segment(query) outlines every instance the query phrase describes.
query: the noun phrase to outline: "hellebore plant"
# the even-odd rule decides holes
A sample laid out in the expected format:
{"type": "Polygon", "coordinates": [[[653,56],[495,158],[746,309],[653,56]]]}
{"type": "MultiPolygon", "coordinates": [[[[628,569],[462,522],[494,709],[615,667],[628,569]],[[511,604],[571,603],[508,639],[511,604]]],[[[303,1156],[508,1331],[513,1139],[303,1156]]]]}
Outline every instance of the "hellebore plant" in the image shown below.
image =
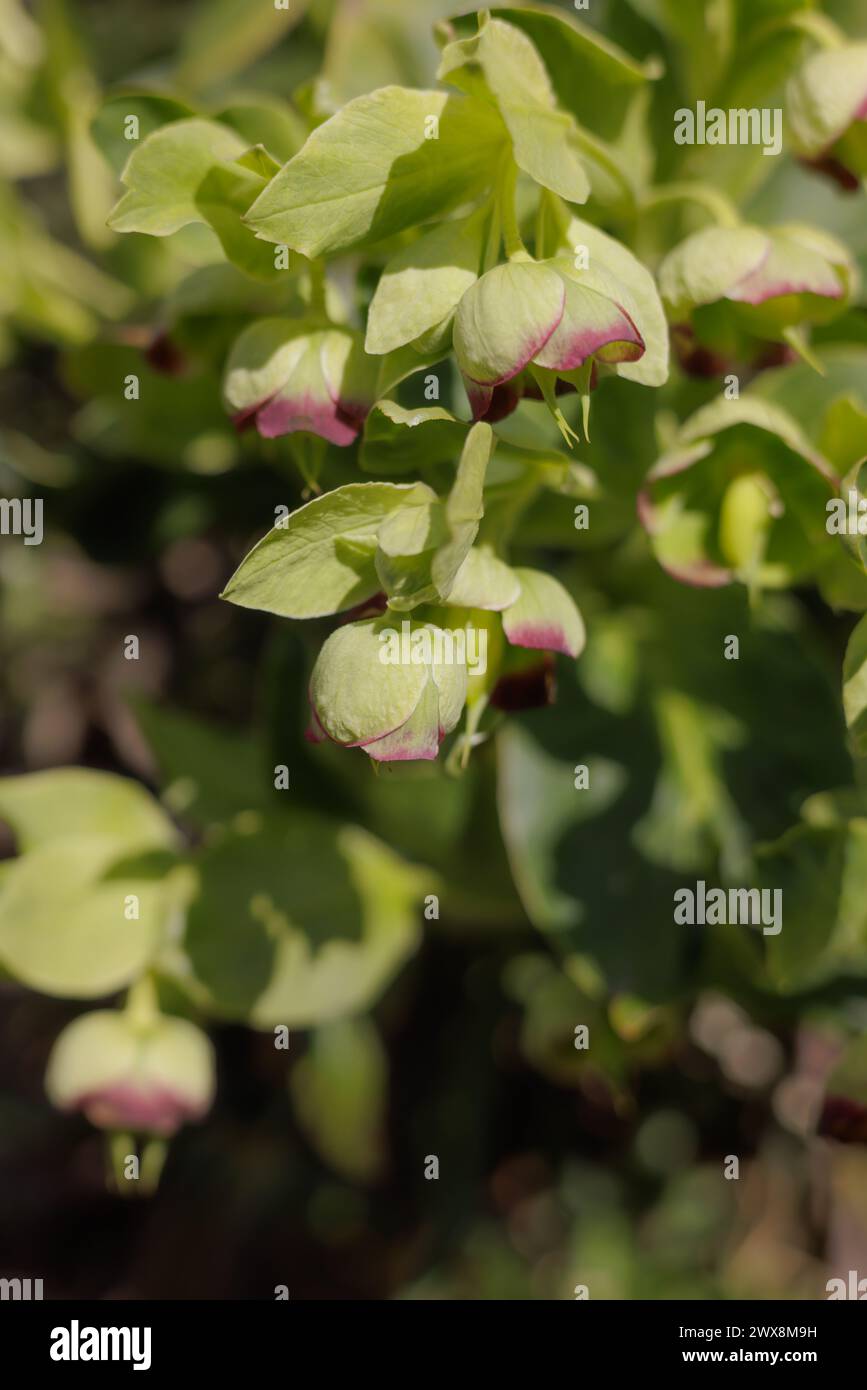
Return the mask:
{"type": "MultiPolygon", "coordinates": [[[[828,508],[867,478],[863,295],[854,252],[839,198],[789,220],[759,226],[792,154],[858,191],[867,169],[867,43],[845,41],[810,4],[735,5],[726,45],[693,47],[671,5],[635,4],[638,41],[669,46],[669,79],[654,55],[638,60],[565,9],[508,7],[437,23],[440,64],[425,90],[393,83],[362,94],[329,51],[322,75],[287,99],[205,84],[223,103],[149,87],[108,94],[87,135],[87,158],[103,159],[119,200],[96,237],[147,236],[112,252],[140,292],[165,298],[134,313],[134,295],[92,270],[92,314],[64,291],[85,264],[74,256],[45,271],[52,245],[15,206],[4,234],[3,300],[21,333],[71,345],[67,386],[91,399],[74,420],[75,448],[205,474],[253,465],[274,484],[273,511],[249,524],[221,598],[298,624],[291,660],[310,712],[280,723],[314,784],[336,748],[363,751],[374,764],[436,761],[458,776],[473,750],[496,737],[505,812],[500,822],[523,912],[563,938],[593,917],[594,904],[561,891],[559,875],[573,861],[591,878],[595,849],[552,838],[556,819],[585,828],[580,772],[538,748],[508,714],[553,701],[557,685],[607,727],[606,753],[640,728],[640,753],[599,757],[586,824],[616,801],[642,806],[622,852],[648,856],[607,876],[627,893],[650,861],[665,874],[743,867],[752,809],[740,815],[722,767],[738,727],[685,688],[687,590],[743,585],[755,616],[763,591],[813,583],[834,611],[867,612],[867,543],[828,527],[828,508]],[[767,88],[766,44],[783,28],[797,39],[774,57],[790,141],[780,161],[748,148],[658,148],[680,101],[767,88]],[[659,781],[647,778],[651,726],[658,740],[659,781]],[[680,203],[715,217],[699,231],[680,203]],[[524,778],[541,790],[524,807],[524,778]]],[[[199,743],[170,729],[165,784],[177,821],[127,779],[69,771],[0,780],[0,812],[17,838],[18,857],[0,867],[0,964],[19,983],[59,998],[98,1001],[125,991],[123,1011],[86,1013],[61,1033],[47,1068],[50,1099],[109,1132],[117,1168],[133,1136],[148,1148],[207,1112],[214,1093],[212,1050],[196,1019],[213,1016],[260,1028],[313,1028],[380,1064],[358,1021],[419,944],[418,902],[432,879],[364,830],[270,794],[295,783],[291,755],[260,784],[272,750],[219,746],[217,787],[173,760],[199,743]]],[[[838,880],[855,864],[837,924],[839,973],[864,974],[861,849],[865,820],[831,802],[786,837],[781,858],[815,834],[832,836],[833,869],[806,853],[805,881],[838,880]]],[[[654,1012],[630,992],[632,939],[607,984],[598,982],[588,940],[569,940],[568,1014],[591,1000],[614,1047],[618,1016],[654,1012]]],[[[843,705],[856,756],[867,756],[867,637],[857,629],[847,658],[843,705]]],[[[800,961],[787,928],[761,965],[784,991],[811,990],[836,968],[800,961]]],[[[864,1129],[841,1093],[832,1127],[864,1129]]],[[[774,640],[791,618],[768,597],[774,640]]],[[[33,473],[60,465],[33,452],[33,473]]],[[[567,730],[583,758],[583,727],[567,730]]],[[[340,755],[334,786],[353,766],[340,755]]],[[[679,941],[659,957],[687,958],[679,941]]]]}

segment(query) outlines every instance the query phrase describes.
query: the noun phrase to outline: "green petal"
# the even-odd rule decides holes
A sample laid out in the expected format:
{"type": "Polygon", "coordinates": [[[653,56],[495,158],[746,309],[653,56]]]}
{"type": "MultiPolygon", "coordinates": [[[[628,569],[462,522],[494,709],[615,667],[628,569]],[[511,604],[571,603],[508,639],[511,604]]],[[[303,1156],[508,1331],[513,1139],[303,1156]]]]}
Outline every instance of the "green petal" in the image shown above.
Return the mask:
{"type": "Polygon", "coordinates": [[[310,698],[319,721],[328,735],[337,742],[349,746],[369,743],[397,730],[409,719],[419,702],[430,676],[430,667],[421,663],[388,662],[382,658],[387,652],[386,637],[397,630],[392,616],[349,624],[330,634],[319,655],[311,677],[310,698]]]}
{"type": "MultiPolygon", "coordinates": [[[[645,345],[645,351],[639,360],[620,362],[616,368],[617,373],[627,379],[651,386],[660,386],[668,379],[669,363],[669,332],[665,314],[654,277],[629,249],[591,224],[573,217],[565,228],[564,239],[571,252],[578,246],[587,246],[589,267],[610,284],[609,295],[628,315],[637,328],[645,345]]],[[[560,271],[582,284],[587,273],[575,267],[573,261],[560,271]]]]}
{"type": "Polygon", "coordinates": [[[365,744],[364,751],[375,761],[399,761],[434,760],[438,755],[440,743],[439,704],[437,687],[432,679],[428,679],[421,697],[414,711],[404,724],[393,732],[380,739],[365,744]]]}
{"type": "Polygon", "coordinates": [[[660,267],[658,276],[660,292],[670,318],[675,322],[688,319],[696,306],[714,303],[727,294],[730,289],[760,267],[770,252],[769,238],[764,232],[752,227],[724,228],[712,227],[703,229],[689,237],[666,256],[660,267]]]}
{"type": "Polygon", "coordinates": [[[789,82],[786,92],[788,122],[798,151],[809,158],[819,156],[841,136],[858,116],[863,120],[867,93],[867,41],[822,50],[812,55],[789,82]]]}
{"type": "Polygon", "coordinates": [[[573,371],[594,355],[603,361],[615,362],[636,360],[644,353],[644,343],[636,326],[622,308],[611,299],[569,278],[565,278],[566,296],[563,315],[555,331],[533,359],[536,365],[558,372],[573,371]]]}
{"type": "Polygon", "coordinates": [[[561,652],[576,659],[585,645],[585,632],[580,613],[570,596],[558,581],[546,573],[520,567],[514,571],[521,584],[521,597],[503,613],[503,627],[509,642],[517,646],[561,652]]]}
{"type": "Polygon", "coordinates": [[[473,381],[489,387],[514,377],[532,360],[551,336],[561,319],[565,302],[565,284],[551,267],[527,261],[503,264],[486,273],[463,296],[455,319],[454,348],[462,372],[473,381]]]}
{"type": "MultiPolygon", "coordinates": [[[[770,252],[762,264],[727,290],[726,298],[753,307],[761,306],[770,300],[808,295],[835,300],[843,300],[844,290],[841,278],[823,254],[802,240],[775,229],[769,233],[770,252]]],[[[801,318],[796,305],[791,311],[798,316],[793,321],[801,318]]]]}

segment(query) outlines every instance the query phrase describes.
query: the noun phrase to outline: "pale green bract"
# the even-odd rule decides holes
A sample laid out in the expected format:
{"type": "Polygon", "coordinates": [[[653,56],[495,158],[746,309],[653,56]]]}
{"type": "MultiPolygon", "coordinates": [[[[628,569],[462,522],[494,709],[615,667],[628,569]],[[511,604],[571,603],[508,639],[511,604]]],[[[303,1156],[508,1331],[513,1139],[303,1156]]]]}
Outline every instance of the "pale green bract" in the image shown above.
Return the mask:
{"type": "Polygon", "coordinates": [[[531,40],[519,29],[498,19],[487,19],[474,37],[456,41],[444,48],[438,76],[463,86],[468,76],[466,69],[478,67],[495,100],[512,140],[515,163],[538,183],[572,202],[584,203],[589,195],[590,184],[581,162],[577,131],[572,115],[557,109],[553,90],[543,62],[531,40]]]}
{"type": "Polygon", "coordinates": [[[327,255],[381,240],[405,228],[444,214],[465,200],[479,198],[491,182],[507,135],[494,109],[470,98],[392,86],[353,100],[311,133],[302,150],[284,166],[248,211],[245,221],[259,238],[284,244],[308,257],[327,255]]]}
{"type": "Polygon", "coordinates": [[[240,606],[259,609],[290,618],[314,618],[338,612],[370,599],[380,586],[374,562],[378,530],[390,513],[401,507],[422,508],[435,502],[436,496],[426,485],[371,482],[348,485],[307,503],[271,530],[249,553],[227,585],[221,596],[240,606]]]}
{"type": "Polygon", "coordinates": [[[454,311],[464,293],[475,281],[479,272],[485,228],[485,215],[478,213],[469,219],[442,224],[396,254],[387,264],[380,278],[369,310],[365,348],[370,353],[385,353],[410,342],[443,323],[454,311]]]}

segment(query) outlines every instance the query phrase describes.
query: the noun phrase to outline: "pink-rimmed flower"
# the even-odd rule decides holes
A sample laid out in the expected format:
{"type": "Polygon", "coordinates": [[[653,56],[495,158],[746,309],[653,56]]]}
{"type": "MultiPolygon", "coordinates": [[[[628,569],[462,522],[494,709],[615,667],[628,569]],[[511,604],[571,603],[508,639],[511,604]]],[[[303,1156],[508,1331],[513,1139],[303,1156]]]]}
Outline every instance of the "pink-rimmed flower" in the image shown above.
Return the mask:
{"type": "MultiPolygon", "coordinates": [[[[585,640],[583,621],[573,601],[556,579],[540,571],[515,569],[472,551],[457,577],[449,601],[455,605],[434,608],[435,623],[388,609],[380,618],[342,625],[325,642],[312,672],[309,694],[312,718],[306,736],[312,743],[328,739],[346,748],[359,747],[377,762],[434,760],[446,735],[454,730],[476,682],[498,695],[491,702],[505,708],[505,689],[499,679],[503,635],[513,647],[545,654],[545,690],[552,689],[548,669],[554,651],[577,659],[585,640]]],[[[507,678],[523,663],[508,662],[507,678]]]]}
{"type": "Polygon", "coordinates": [[[202,1118],[212,1103],[215,1086],[213,1048],[204,1033],[189,1021],[159,1015],[145,1026],[134,1023],[127,1013],[100,1010],[78,1017],[60,1034],[50,1056],[46,1076],[46,1088],[50,1101],[61,1110],[82,1112],[98,1128],[170,1137],[183,1124],[202,1118]]]}
{"type": "Polygon", "coordinates": [[[375,396],[376,363],[365,355],[359,334],[340,328],[311,329],[297,320],[263,319],[251,325],[236,341],[227,365],[224,384],[225,401],[239,430],[254,424],[260,435],[269,439],[305,430],[339,446],[349,446],[357,438],[375,396]]]}
{"type": "Polygon", "coordinates": [[[829,234],[804,224],[788,224],[767,230],[751,226],[705,228],[687,238],[664,259],[659,270],[659,287],[669,320],[674,326],[675,345],[688,347],[688,357],[703,352],[708,367],[741,360],[756,361],[766,352],[766,342],[796,342],[790,335],[801,327],[830,321],[846,307],[858,282],[857,270],[846,248],[829,234]]]}
{"type": "Polygon", "coordinates": [[[453,339],[454,347],[475,419],[500,419],[516,406],[529,381],[551,404],[561,381],[586,393],[594,363],[613,364],[637,361],[645,352],[645,343],[636,322],[617,299],[617,282],[603,271],[577,270],[567,257],[537,263],[528,257],[496,266],[478,279],[463,295],[456,314],[453,339]]]}

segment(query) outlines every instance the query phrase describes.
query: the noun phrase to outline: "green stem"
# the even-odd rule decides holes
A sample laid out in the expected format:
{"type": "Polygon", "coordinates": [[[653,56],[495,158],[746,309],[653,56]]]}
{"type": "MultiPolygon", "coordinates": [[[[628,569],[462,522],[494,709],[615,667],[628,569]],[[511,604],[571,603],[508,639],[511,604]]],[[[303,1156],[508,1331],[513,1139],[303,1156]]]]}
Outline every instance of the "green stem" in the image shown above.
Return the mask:
{"type": "Polygon", "coordinates": [[[812,39],[822,48],[830,49],[842,46],[846,41],[846,37],[839,27],[825,14],[809,10],[800,10],[793,13],[771,21],[756,30],[749,46],[753,48],[774,35],[787,30],[799,32],[812,39]]]}
{"type": "Polygon", "coordinates": [[[126,1001],[126,1013],[136,1030],[145,1031],[154,1025],[160,1015],[156,985],[152,975],[144,974],[129,989],[126,1001]]]}
{"type": "Polygon", "coordinates": [[[482,272],[485,273],[498,263],[502,233],[500,203],[496,191],[491,195],[488,226],[482,265],[482,272]]]}
{"type": "Polygon", "coordinates": [[[327,317],[326,294],[325,261],[320,258],[314,258],[309,263],[310,299],[310,308],[313,314],[327,317]]]}
{"type": "Polygon", "coordinates": [[[740,225],[740,216],[729,198],[718,190],[705,185],[682,182],[677,182],[653,188],[642,201],[641,210],[648,211],[658,206],[680,202],[692,202],[704,208],[718,225],[724,227],[736,227],[740,225]]]}
{"type": "Polygon", "coordinates": [[[529,257],[520,235],[515,206],[515,192],[517,180],[517,166],[510,157],[505,160],[499,181],[498,201],[502,226],[504,247],[506,254],[510,259],[517,258],[521,259],[529,257]]]}

